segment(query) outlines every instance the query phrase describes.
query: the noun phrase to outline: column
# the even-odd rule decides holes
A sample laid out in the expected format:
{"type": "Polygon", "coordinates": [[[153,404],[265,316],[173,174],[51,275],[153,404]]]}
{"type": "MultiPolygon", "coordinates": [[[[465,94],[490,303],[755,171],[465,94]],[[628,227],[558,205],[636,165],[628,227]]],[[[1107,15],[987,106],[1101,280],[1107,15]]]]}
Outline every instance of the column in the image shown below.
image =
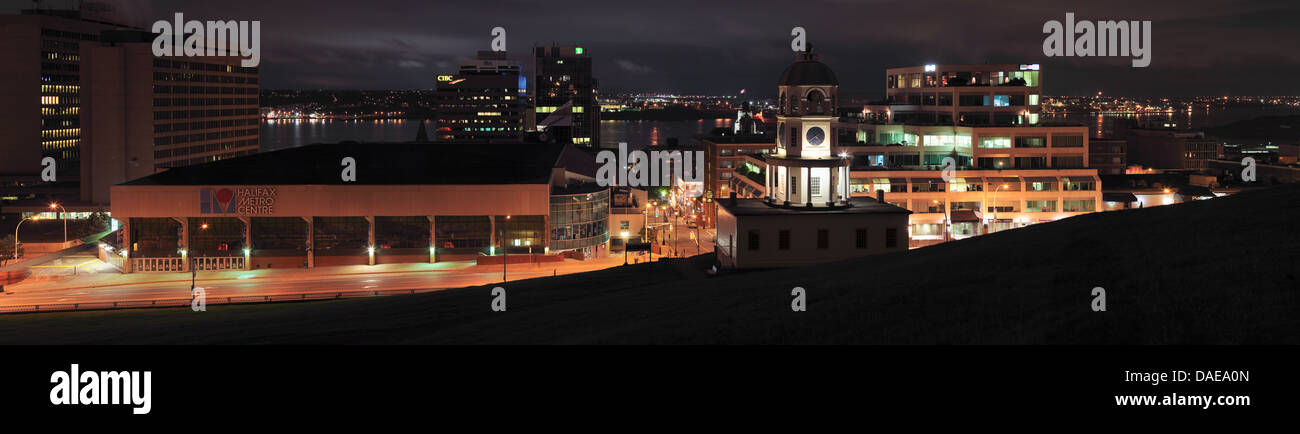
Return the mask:
{"type": "Polygon", "coordinates": [[[181,224],[180,246],[181,254],[181,271],[187,272],[190,271],[190,256],[188,238],[188,218],[182,217],[173,217],[173,219],[181,224]]]}
{"type": "Polygon", "coordinates": [[[437,250],[438,246],[436,236],[436,220],[435,216],[426,216],[429,222],[430,248],[429,258],[430,263],[437,263],[437,250]]]}
{"type": "Polygon", "coordinates": [[[366,216],[365,218],[368,223],[368,248],[367,252],[369,265],[376,265],[376,261],[375,257],[376,247],[375,222],[375,216],[366,216]]]}
{"type": "Polygon", "coordinates": [[[771,182],[772,177],[771,170],[771,165],[765,165],[765,188],[764,195],[768,197],[773,197],[771,187],[772,189],[771,182]]]}
{"type": "Polygon", "coordinates": [[[837,197],[839,193],[839,186],[838,181],[840,174],[840,167],[829,168],[830,176],[830,186],[828,186],[828,198],[827,202],[828,206],[834,206],[837,202],[837,197]]]}
{"type": "Polygon", "coordinates": [[[125,218],[120,229],[123,242],[120,250],[126,254],[122,256],[123,262],[122,269],[122,273],[126,274],[130,274],[133,272],[132,267],[132,249],[131,226],[130,222],[132,218],[125,218]]]}
{"type": "Polygon", "coordinates": [[[791,177],[789,168],[783,165],[782,168],[785,168],[785,174],[781,180],[784,184],[784,205],[789,206],[791,202],[790,199],[790,189],[791,183],[789,179],[790,175],[791,177]]]}
{"type": "Polygon", "coordinates": [[[311,217],[303,216],[302,218],[306,223],[306,238],[307,269],[314,268],[314,219],[311,217]]]}
{"type": "Polygon", "coordinates": [[[844,174],[843,179],[843,184],[842,188],[843,192],[843,197],[845,204],[849,203],[851,196],[851,170],[850,166],[846,166],[842,168],[844,174]]]}
{"type": "Polygon", "coordinates": [[[489,252],[490,256],[495,254],[496,240],[496,233],[495,216],[488,216],[490,224],[490,229],[489,252]]]}
{"type": "Polygon", "coordinates": [[[242,252],[244,260],[244,270],[251,270],[251,253],[253,245],[252,242],[252,236],[251,217],[239,217],[239,220],[245,224],[244,248],[242,252]]]}
{"type": "Polygon", "coordinates": [[[810,168],[800,168],[801,177],[803,178],[803,185],[802,185],[804,193],[802,198],[808,208],[813,207],[811,187],[812,172],[810,168]]]}

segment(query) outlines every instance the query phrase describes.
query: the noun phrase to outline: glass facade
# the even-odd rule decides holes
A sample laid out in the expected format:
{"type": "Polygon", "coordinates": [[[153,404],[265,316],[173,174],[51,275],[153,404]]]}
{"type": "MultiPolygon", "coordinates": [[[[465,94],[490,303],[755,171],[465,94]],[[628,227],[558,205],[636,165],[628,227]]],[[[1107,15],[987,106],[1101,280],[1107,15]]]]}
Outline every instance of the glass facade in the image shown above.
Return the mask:
{"type": "Polygon", "coordinates": [[[609,189],[591,193],[568,195],[552,195],[551,200],[551,247],[553,251],[571,250],[592,247],[606,243],[610,240],[608,227],[609,213],[609,189]]]}

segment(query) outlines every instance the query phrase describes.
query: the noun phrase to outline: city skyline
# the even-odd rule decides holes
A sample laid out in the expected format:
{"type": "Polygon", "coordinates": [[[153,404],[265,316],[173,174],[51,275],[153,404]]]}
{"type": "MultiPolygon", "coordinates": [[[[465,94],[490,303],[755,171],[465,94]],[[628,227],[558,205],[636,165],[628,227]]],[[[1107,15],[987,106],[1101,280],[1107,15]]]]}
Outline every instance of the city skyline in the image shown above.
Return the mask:
{"type": "MultiPolygon", "coordinates": [[[[235,0],[218,5],[192,1],[158,2],[139,1],[121,7],[138,26],[182,12],[192,19],[255,19],[263,21],[264,89],[433,89],[436,74],[454,73],[460,61],[490,47],[492,27],[506,28],[510,58],[527,63],[532,45],[556,43],[582,45],[590,51],[602,91],[663,91],[728,95],[746,89],[756,97],[767,97],[774,79],[769,72],[786,63],[790,29],[799,25],[840,74],[846,93],[876,93],[886,68],[922,64],[1040,63],[1054,74],[1044,92],[1053,95],[1107,94],[1133,96],[1296,95],[1297,86],[1286,78],[1300,72],[1299,30],[1289,24],[1300,18],[1300,5],[1269,1],[1235,4],[1207,1],[1174,9],[1162,5],[1109,2],[1086,4],[979,5],[950,3],[937,6],[949,13],[932,14],[936,5],[838,2],[817,3],[795,10],[783,10],[777,2],[730,4],[657,3],[644,5],[512,2],[501,8],[481,8],[464,5],[393,1],[369,2],[364,9],[346,2],[314,2],[309,10],[297,2],[258,3],[235,0]],[[1043,25],[1050,20],[1061,20],[1071,11],[1081,20],[1151,20],[1154,35],[1150,68],[1131,68],[1128,57],[1047,57],[1042,53],[1043,25]]],[[[31,3],[0,8],[4,14],[31,7],[31,3]]]]}

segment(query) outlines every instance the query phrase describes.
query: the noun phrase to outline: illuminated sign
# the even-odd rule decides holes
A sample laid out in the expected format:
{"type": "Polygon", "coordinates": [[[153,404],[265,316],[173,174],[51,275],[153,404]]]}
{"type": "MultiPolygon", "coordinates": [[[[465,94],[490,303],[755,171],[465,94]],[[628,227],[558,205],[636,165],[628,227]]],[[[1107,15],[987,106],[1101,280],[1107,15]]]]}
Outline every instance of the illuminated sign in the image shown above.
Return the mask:
{"type": "Polygon", "coordinates": [[[199,190],[200,214],[261,215],[273,215],[275,211],[275,206],[277,191],[275,187],[245,187],[241,188],[204,188],[199,190]]]}
{"type": "Polygon", "coordinates": [[[466,79],[464,78],[458,78],[460,79],[455,79],[448,82],[448,84],[453,85],[459,84],[460,83],[466,81],[466,79]]]}
{"type": "Polygon", "coordinates": [[[924,70],[926,72],[936,72],[937,68],[937,65],[933,64],[927,64],[929,65],[925,65],[924,70]]]}
{"type": "Polygon", "coordinates": [[[1040,65],[1038,64],[1023,64],[1021,65],[1020,66],[1020,70],[1025,71],[1027,70],[1038,71],[1040,70],[1040,65]]]}
{"type": "Polygon", "coordinates": [[[582,47],[575,47],[575,55],[584,55],[585,53],[585,49],[582,47]]]}
{"type": "Polygon", "coordinates": [[[455,79],[453,75],[438,75],[437,77],[437,81],[440,82],[450,82],[455,79]]]}

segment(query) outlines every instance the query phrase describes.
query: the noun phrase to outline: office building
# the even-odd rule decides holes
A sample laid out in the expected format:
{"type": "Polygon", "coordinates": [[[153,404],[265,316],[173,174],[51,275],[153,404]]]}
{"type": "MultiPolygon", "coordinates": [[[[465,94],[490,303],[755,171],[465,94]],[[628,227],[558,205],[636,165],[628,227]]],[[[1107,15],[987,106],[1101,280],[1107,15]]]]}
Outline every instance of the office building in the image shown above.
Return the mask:
{"type": "Polygon", "coordinates": [[[560,125],[569,130],[565,135],[577,146],[592,148],[600,147],[600,106],[598,100],[598,84],[593,74],[592,58],[586,48],[579,46],[548,45],[534,47],[533,91],[535,120],[540,129],[543,125],[553,125],[545,119],[554,116],[568,117],[560,125]]]}
{"type": "Polygon", "coordinates": [[[461,61],[459,71],[455,74],[438,75],[435,99],[438,116],[435,137],[436,141],[518,141],[524,132],[524,109],[523,100],[527,91],[527,79],[521,72],[520,63],[508,60],[506,52],[480,51],[475,59],[461,61]]]}
{"type": "Polygon", "coordinates": [[[886,99],[884,103],[867,105],[863,115],[879,120],[901,123],[922,123],[956,125],[1034,125],[1039,123],[1043,79],[1039,64],[995,64],[966,65],[931,64],[919,66],[888,69],[886,73],[886,99]]]}
{"type": "Polygon", "coordinates": [[[70,212],[89,212],[109,205],[111,186],[173,168],[255,153],[259,150],[258,109],[258,69],[241,67],[238,57],[154,57],[151,46],[155,35],[137,29],[84,19],[77,11],[38,11],[0,17],[14,26],[0,26],[4,43],[0,53],[13,53],[0,67],[11,69],[17,79],[0,82],[0,94],[13,103],[4,105],[0,123],[13,133],[0,138],[0,147],[15,158],[6,158],[0,170],[28,187],[14,193],[22,197],[6,210],[21,212],[45,212],[49,201],[61,202],[70,212]],[[39,182],[40,161],[44,156],[56,159],[59,178],[53,185],[39,182]]]}
{"type": "Polygon", "coordinates": [[[1128,163],[1158,170],[1179,169],[1205,169],[1209,167],[1209,161],[1223,158],[1224,146],[1219,140],[1207,137],[1201,132],[1160,127],[1122,128],[1119,133],[1127,140],[1128,163]]]}
{"type": "Polygon", "coordinates": [[[84,140],[82,129],[84,52],[99,41],[101,31],[128,28],[122,25],[86,19],[77,10],[24,10],[17,14],[0,15],[0,78],[0,101],[5,101],[0,107],[0,141],[0,175],[4,180],[4,195],[28,199],[40,198],[77,199],[80,194],[84,140]],[[52,183],[42,182],[42,160],[47,157],[55,160],[56,180],[52,183]]]}

